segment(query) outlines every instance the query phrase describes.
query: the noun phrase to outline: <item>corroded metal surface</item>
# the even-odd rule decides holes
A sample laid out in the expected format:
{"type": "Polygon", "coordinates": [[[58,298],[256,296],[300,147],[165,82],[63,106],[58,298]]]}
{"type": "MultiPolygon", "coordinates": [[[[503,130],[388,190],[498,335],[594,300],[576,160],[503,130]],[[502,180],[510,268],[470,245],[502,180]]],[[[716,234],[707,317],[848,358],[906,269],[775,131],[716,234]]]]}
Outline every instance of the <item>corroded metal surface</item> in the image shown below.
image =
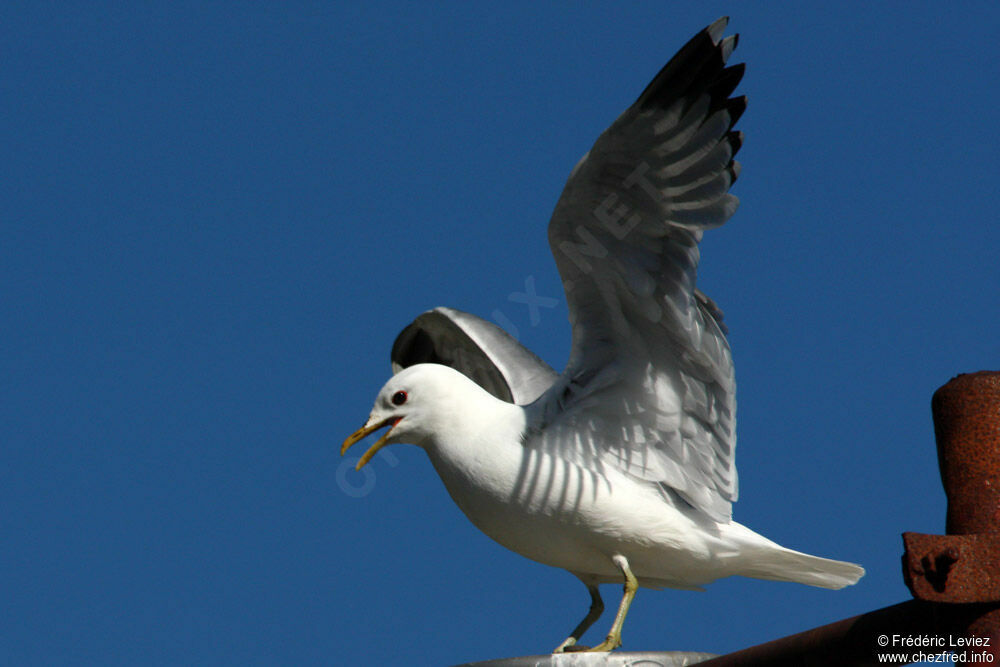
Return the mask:
{"type": "Polygon", "coordinates": [[[1000,601],[1000,533],[988,533],[965,535],[930,535],[908,532],[903,534],[905,548],[904,563],[904,579],[916,599],[931,601],[959,603],[1000,601]]]}
{"type": "Polygon", "coordinates": [[[946,605],[918,600],[911,600],[742,650],[699,663],[699,667],[831,667],[910,664],[905,661],[892,658],[909,652],[892,649],[892,638],[905,636],[948,637],[962,635],[969,624],[997,605],[978,604],[946,605]]]}
{"type": "Polygon", "coordinates": [[[946,531],[950,535],[997,532],[1000,528],[1000,372],[982,372],[959,375],[936,391],[932,401],[939,462],[943,483],[948,500],[946,531]]]}
{"type": "Polygon", "coordinates": [[[957,376],[934,393],[932,403],[940,471],[948,503],[945,535],[904,534],[905,553],[903,557],[904,578],[915,598],[950,603],[947,608],[967,608],[976,606],[962,603],[993,603],[963,625],[962,635],[969,638],[987,638],[992,642],[990,655],[1000,659],[1000,539],[1000,372],[983,371],[957,376]]]}

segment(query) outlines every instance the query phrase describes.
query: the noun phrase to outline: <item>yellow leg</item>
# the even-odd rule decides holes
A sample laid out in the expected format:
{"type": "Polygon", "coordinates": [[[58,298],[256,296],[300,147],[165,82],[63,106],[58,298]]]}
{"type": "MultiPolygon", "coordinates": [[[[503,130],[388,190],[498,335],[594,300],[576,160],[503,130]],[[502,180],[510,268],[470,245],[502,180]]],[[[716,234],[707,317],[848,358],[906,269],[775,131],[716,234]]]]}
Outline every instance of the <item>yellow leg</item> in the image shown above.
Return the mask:
{"type": "Polygon", "coordinates": [[[638,587],[637,580],[631,571],[627,560],[624,556],[616,555],[612,559],[621,570],[625,578],[624,593],[617,613],[609,633],[605,641],[589,650],[593,652],[607,652],[622,646],[621,632],[624,620],[638,587]]]}
{"type": "MultiPolygon", "coordinates": [[[[591,604],[587,614],[582,621],[578,624],[569,637],[556,648],[552,653],[561,653],[569,650],[573,650],[580,638],[593,624],[600,616],[603,613],[604,605],[597,586],[593,584],[586,584],[591,597],[591,604]]],[[[580,648],[576,648],[576,650],[587,650],[580,648]]]]}

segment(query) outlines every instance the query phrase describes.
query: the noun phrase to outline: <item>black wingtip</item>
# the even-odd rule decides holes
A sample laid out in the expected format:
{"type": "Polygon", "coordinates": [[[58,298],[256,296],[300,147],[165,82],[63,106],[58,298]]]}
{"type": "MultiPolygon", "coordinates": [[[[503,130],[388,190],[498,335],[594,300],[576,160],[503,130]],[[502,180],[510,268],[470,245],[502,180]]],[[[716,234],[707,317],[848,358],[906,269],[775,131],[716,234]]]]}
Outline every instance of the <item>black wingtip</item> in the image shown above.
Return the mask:
{"type": "Polygon", "coordinates": [[[730,144],[732,156],[734,155],[739,151],[743,144],[744,140],[744,133],[741,131],[732,131],[725,135],[730,144]]]}
{"type": "Polygon", "coordinates": [[[737,161],[733,160],[729,165],[730,183],[730,188],[738,180],[741,173],[741,164],[737,161]]]}
{"type": "Polygon", "coordinates": [[[747,96],[744,95],[739,97],[729,99],[726,105],[726,109],[730,117],[730,128],[733,127],[743,114],[746,109],[748,101],[747,96]]]}
{"type": "Polygon", "coordinates": [[[707,89],[710,94],[716,99],[724,99],[729,97],[733,92],[742,79],[745,72],[745,63],[741,63],[728,67],[722,70],[707,89]]]}
{"type": "Polygon", "coordinates": [[[661,106],[693,92],[693,86],[707,91],[712,95],[715,105],[721,105],[723,100],[728,97],[739,82],[744,70],[743,64],[726,67],[726,62],[738,43],[738,34],[723,39],[724,31],[728,24],[728,17],[724,16],[697,33],[669,60],[638,97],[634,106],[639,109],[661,106]]]}

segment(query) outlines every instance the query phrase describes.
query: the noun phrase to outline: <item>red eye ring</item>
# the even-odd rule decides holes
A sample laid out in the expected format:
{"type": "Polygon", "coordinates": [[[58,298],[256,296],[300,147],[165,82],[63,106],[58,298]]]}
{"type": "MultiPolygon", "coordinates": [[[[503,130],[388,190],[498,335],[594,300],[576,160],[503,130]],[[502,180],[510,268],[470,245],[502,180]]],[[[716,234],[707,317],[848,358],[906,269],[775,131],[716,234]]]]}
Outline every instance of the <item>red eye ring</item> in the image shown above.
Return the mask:
{"type": "Polygon", "coordinates": [[[407,398],[407,393],[404,391],[397,391],[392,395],[391,400],[392,404],[396,406],[401,406],[406,402],[407,398]]]}

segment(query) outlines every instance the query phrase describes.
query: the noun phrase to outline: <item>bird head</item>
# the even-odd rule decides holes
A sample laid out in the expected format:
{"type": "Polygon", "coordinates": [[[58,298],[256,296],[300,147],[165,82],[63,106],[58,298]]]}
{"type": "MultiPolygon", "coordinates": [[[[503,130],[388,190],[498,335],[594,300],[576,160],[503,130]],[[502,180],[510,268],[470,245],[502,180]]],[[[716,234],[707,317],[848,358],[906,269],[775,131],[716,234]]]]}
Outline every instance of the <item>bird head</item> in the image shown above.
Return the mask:
{"type": "Polygon", "coordinates": [[[359,470],[384,446],[404,442],[420,445],[438,429],[462,400],[461,395],[470,385],[478,389],[477,385],[459,372],[449,367],[438,364],[416,364],[401,371],[388,380],[379,392],[369,417],[365,424],[345,440],[341,449],[341,456],[352,446],[369,435],[387,427],[387,431],[363,454],[355,467],[359,470]]]}

